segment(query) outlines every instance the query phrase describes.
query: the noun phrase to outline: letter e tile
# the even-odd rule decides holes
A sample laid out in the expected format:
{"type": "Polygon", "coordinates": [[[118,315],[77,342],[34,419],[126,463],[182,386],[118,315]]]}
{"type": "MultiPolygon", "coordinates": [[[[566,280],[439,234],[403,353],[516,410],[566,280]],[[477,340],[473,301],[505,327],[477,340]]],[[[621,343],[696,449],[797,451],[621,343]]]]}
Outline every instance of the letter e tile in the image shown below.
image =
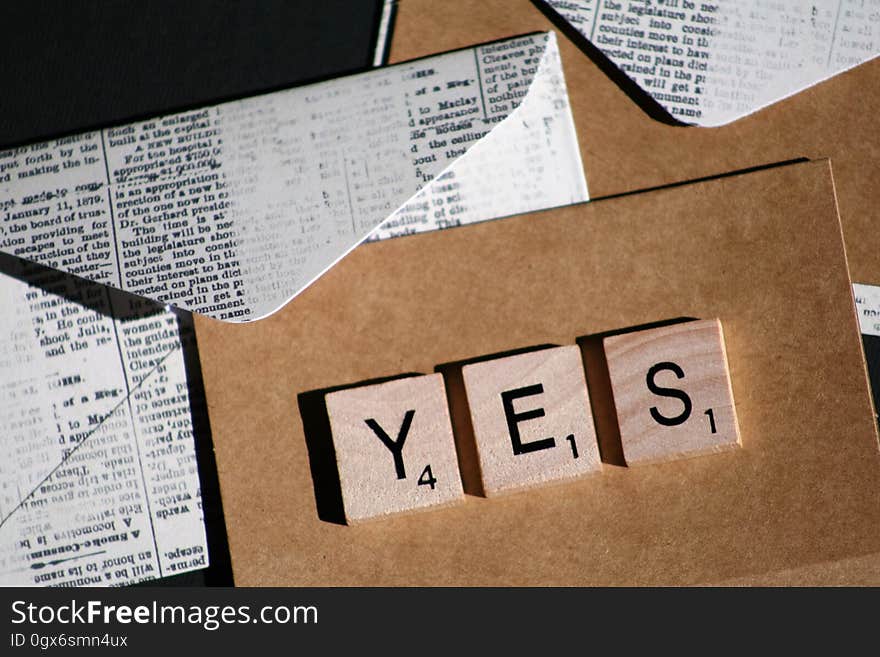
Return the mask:
{"type": "Polygon", "coordinates": [[[463,367],[462,372],[472,423],[484,492],[487,496],[596,472],[602,468],[579,347],[573,345],[544,349],[470,364],[463,367]]]}

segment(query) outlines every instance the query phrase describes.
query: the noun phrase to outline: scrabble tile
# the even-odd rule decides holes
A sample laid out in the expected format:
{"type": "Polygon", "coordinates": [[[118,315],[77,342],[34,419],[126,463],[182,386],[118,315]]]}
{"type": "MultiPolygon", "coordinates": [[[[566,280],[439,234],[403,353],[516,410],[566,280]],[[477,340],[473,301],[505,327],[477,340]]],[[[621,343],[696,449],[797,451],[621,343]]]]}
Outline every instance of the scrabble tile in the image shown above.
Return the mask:
{"type": "Polygon", "coordinates": [[[735,448],[740,442],[720,320],[714,319],[687,322],[609,337],[604,342],[624,456],[628,465],[677,459],[735,448]]]}
{"type": "Polygon", "coordinates": [[[462,501],[463,493],[442,374],[434,374],[399,379],[379,384],[348,389],[328,394],[326,403],[336,456],[346,521],[352,523],[376,517],[462,501]]]}
{"type": "Polygon", "coordinates": [[[483,489],[486,496],[596,472],[602,469],[579,348],[573,345],[546,349],[465,365],[462,372],[479,463],[483,489]]]}

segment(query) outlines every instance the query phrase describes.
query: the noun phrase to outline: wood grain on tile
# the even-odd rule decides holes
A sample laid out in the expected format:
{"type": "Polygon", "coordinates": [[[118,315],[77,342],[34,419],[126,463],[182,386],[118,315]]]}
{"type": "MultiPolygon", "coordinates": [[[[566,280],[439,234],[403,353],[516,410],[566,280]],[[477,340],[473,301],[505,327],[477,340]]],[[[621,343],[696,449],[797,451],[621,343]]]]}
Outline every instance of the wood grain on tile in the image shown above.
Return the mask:
{"type": "Polygon", "coordinates": [[[483,490],[487,496],[599,471],[601,466],[580,352],[577,346],[571,345],[524,353],[466,365],[462,370],[479,461],[483,490]]]}
{"type": "Polygon", "coordinates": [[[461,501],[463,494],[442,375],[434,374],[399,379],[379,384],[352,388],[328,394],[326,401],[336,456],[346,521],[352,523],[381,516],[461,501]]]}
{"type": "Polygon", "coordinates": [[[604,342],[624,456],[628,465],[678,459],[738,447],[740,441],[720,320],[714,319],[685,322],[608,337],[604,342]]]}

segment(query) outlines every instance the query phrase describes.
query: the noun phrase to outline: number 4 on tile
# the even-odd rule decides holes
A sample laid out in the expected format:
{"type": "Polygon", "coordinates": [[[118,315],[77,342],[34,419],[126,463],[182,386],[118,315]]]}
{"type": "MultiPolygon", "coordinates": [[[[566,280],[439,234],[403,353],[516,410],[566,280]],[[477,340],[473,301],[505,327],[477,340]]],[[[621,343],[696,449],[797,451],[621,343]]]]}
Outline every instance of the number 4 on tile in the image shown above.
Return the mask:
{"type": "Polygon", "coordinates": [[[437,482],[436,478],[434,478],[430,463],[425,467],[418,481],[418,485],[421,486],[425,485],[430,486],[431,490],[435,490],[435,485],[437,482]]]}

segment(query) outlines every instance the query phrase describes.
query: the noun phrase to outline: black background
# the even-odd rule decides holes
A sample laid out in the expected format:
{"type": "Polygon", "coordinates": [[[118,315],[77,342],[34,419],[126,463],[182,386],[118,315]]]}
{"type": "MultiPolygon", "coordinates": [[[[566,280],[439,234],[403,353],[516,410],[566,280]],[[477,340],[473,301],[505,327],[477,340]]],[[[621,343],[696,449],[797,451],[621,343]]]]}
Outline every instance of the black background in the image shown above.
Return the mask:
{"type": "Polygon", "coordinates": [[[56,589],[0,589],[0,652],[5,655],[32,654],[84,654],[86,650],[42,651],[38,648],[9,648],[12,633],[92,635],[106,633],[128,636],[127,649],[111,650],[106,654],[220,654],[224,655],[303,654],[357,654],[367,651],[382,655],[484,654],[489,655],[579,655],[593,653],[662,655],[715,654],[722,645],[728,654],[759,654],[775,645],[784,646],[783,654],[859,654],[875,643],[875,590],[739,589],[517,589],[238,589],[226,590],[139,590],[67,591],[56,589]],[[12,612],[13,601],[20,600],[38,605],[68,606],[74,598],[83,606],[91,599],[109,604],[150,605],[153,599],[164,605],[250,605],[253,612],[265,605],[315,605],[318,610],[318,624],[239,624],[208,631],[197,625],[80,624],[74,625],[13,624],[19,617],[12,612]]]}
{"type": "Polygon", "coordinates": [[[225,2],[214,0],[87,1],[81,0],[32,1],[0,4],[0,146],[9,146],[278,88],[368,67],[372,62],[381,4],[380,0],[272,0],[225,2]]]}

